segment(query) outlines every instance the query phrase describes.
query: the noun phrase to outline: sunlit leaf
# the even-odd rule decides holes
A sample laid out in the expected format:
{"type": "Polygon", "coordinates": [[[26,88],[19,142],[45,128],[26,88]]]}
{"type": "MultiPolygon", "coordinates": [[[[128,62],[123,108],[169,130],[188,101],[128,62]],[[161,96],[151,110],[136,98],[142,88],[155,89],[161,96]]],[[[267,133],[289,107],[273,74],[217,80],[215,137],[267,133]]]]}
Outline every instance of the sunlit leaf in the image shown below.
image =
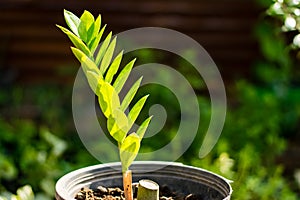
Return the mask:
{"type": "Polygon", "coordinates": [[[99,87],[101,87],[101,85],[103,81],[100,80],[104,80],[103,79],[101,74],[96,74],[95,72],[91,71],[87,71],[86,74],[87,79],[91,88],[96,95],[99,96],[100,94],[99,95],[99,90],[96,89],[99,87]]]}
{"type": "Polygon", "coordinates": [[[127,170],[136,157],[138,153],[140,146],[140,140],[139,136],[135,133],[132,133],[126,137],[124,141],[121,145],[120,150],[120,157],[122,164],[122,170],[123,172],[127,170]]]}
{"type": "Polygon", "coordinates": [[[114,51],[116,44],[116,36],[111,42],[106,51],[100,65],[100,70],[101,74],[104,74],[109,66],[112,58],[113,56],[114,51]]]}
{"type": "Polygon", "coordinates": [[[106,27],[106,25],[104,25],[96,37],[90,41],[89,40],[88,47],[89,47],[92,54],[94,54],[94,53],[97,48],[102,37],[104,31],[106,27]]]}
{"type": "Polygon", "coordinates": [[[95,62],[98,67],[103,57],[110,42],[112,36],[112,32],[110,32],[102,43],[96,57],[95,62]]]}
{"type": "Polygon", "coordinates": [[[85,54],[80,50],[76,48],[72,47],[71,48],[71,49],[76,58],[79,60],[82,65],[83,70],[86,74],[87,71],[91,71],[97,74],[100,74],[100,72],[98,68],[92,60],[85,54]]]}
{"type": "Polygon", "coordinates": [[[135,82],[126,95],[123,100],[121,104],[121,108],[119,108],[123,111],[125,111],[134,97],[139,87],[142,80],[142,77],[140,78],[135,82]]]}
{"type": "Polygon", "coordinates": [[[96,38],[99,32],[101,25],[101,15],[99,15],[96,19],[91,27],[89,28],[88,33],[88,42],[87,40],[88,44],[92,39],[96,38]]]}
{"type": "Polygon", "coordinates": [[[80,21],[80,19],[75,15],[71,12],[66,10],[64,10],[64,17],[66,22],[68,26],[75,35],[79,37],[78,28],[80,21]]]}
{"type": "Polygon", "coordinates": [[[133,106],[128,115],[129,124],[129,128],[131,128],[131,127],[137,118],[139,114],[145,103],[145,102],[149,95],[147,95],[143,97],[133,106]]]}
{"type": "Polygon", "coordinates": [[[88,29],[86,33],[86,38],[85,43],[88,45],[86,46],[90,46],[88,44],[94,39],[93,35],[95,26],[94,22],[88,29]]]}
{"type": "MultiPolygon", "coordinates": [[[[97,18],[88,29],[87,34],[87,40],[86,42],[90,48],[89,44],[90,46],[91,41],[95,40],[99,32],[101,25],[101,17],[100,14],[97,18]]],[[[90,50],[92,51],[91,47],[90,50]]]]}
{"type": "Polygon", "coordinates": [[[111,65],[110,65],[106,75],[105,80],[106,82],[111,83],[112,80],[114,76],[117,72],[119,68],[123,55],[123,51],[119,53],[113,61],[111,65]]]}
{"type": "Polygon", "coordinates": [[[140,138],[141,139],[143,138],[146,131],[152,118],[152,116],[151,116],[147,118],[140,126],[137,131],[137,134],[140,138]]]}
{"type": "Polygon", "coordinates": [[[103,82],[103,83],[100,87],[96,88],[99,89],[99,93],[98,100],[102,111],[104,115],[108,118],[112,115],[114,110],[119,108],[120,106],[119,96],[118,95],[115,90],[109,83],[105,82],[103,82]]]}
{"type": "Polygon", "coordinates": [[[124,143],[123,142],[126,136],[128,128],[128,121],[127,117],[124,112],[123,112],[119,109],[115,109],[112,115],[110,115],[107,121],[107,127],[109,132],[114,139],[120,143],[124,143]]]}
{"type": "Polygon", "coordinates": [[[120,73],[113,85],[113,86],[117,92],[117,93],[121,93],[120,92],[122,89],[129,75],[134,64],[136,60],[137,59],[133,59],[132,61],[128,63],[120,73]]]}
{"type": "Polygon", "coordinates": [[[70,31],[67,29],[59,25],[56,26],[61,29],[69,38],[72,42],[76,48],[80,49],[83,53],[90,57],[91,53],[87,46],[83,43],[83,41],[70,31]]]}
{"type": "Polygon", "coordinates": [[[26,185],[22,187],[17,190],[17,199],[24,200],[34,200],[34,194],[31,187],[32,186],[26,185]]]}
{"type": "Polygon", "coordinates": [[[81,17],[80,18],[80,22],[78,28],[78,32],[80,37],[83,41],[87,43],[88,41],[88,31],[90,27],[91,27],[94,22],[94,18],[92,14],[89,12],[85,10],[81,17]]]}

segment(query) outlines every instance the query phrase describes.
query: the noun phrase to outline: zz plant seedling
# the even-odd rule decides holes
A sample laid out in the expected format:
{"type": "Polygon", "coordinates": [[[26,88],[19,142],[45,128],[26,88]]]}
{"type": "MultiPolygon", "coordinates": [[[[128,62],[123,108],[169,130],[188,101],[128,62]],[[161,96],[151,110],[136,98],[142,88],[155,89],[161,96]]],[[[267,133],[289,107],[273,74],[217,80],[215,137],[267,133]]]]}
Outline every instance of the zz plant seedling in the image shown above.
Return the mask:
{"type": "Polygon", "coordinates": [[[134,65],[135,59],[131,61],[118,73],[123,54],[121,51],[114,59],[113,56],[116,45],[116,37],[112,38],[112,32],[109,33],[100,44],[106,25],[101,27],[101,18],[100,14],[96,19],[89,11],[84,11],[80,18],[69,11],[64,10],[64,17],[69,29],[57,25],[69,38],[75,47],[70,47],[75,56],[81,64],[83,71],[92,90],[98,98],[99,105],[104,115],[107,119],[107,128],[111,136],[117,141],[118,145],[120,158],[122,165],[123,180],[125,196],[126,200],[132,200],[132,182],[131,173],[129,167],[136,157],[139,150],[141,141],[152,117],[147,118],[139,127],[136,132],[130,133],[129,132],[140,112],[148,96],[141,97],[131,108],[127,115],[124,110],[129,109],[129,105],[133,99],[140,85],[142,77],[135,82],[121,102],[119,95],[134,65]]]}

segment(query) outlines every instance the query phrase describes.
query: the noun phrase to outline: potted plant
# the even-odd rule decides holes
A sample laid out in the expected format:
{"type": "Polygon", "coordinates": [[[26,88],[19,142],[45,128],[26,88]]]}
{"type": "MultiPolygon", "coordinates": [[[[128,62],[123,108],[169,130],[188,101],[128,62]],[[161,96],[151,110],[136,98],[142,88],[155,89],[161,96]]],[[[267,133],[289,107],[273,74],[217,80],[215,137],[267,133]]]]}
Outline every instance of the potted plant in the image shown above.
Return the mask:
{"type": "Polygon", "coordinates": [[[69,11],[64,10],[64,16],[69,29],[57,25],[69,38],[74,45],[71,49],[76,58],[79,60],[90,87],[97,97],[100,108],[106,119],[107,125],[107,129],[111,137],[116,141],[118,147],[121,162],[105,164],[84,168],[70,173],[62,177],[56,184],[56,199],[74,199],[77,193],[76,199],[92,199],[93,193],[106,193],[98,186],[113,187],[123,187],[119,200],[123,195],[126,200],[132,200],[134,197],[133,186],[132,182],[139,182],[137,190],[137,196],[139,200],[148,199],[159,199],[159,188],[167,184],[168,190],[176,191],[179,196],[183,194],[185,199],[230,199],[231,188],[227,180],[213,173],[197,168],[176,163],[166,162],[133,162],[138,153],[141,141],[151,120],[152,116],[147,117],[135,132],[130,132],[133,125],[145,103],[148,95],[141,98],[129,109],[129,107],[140,85],[142,78],[140,78],[135,82],[121,101],[119,95],[134,65],[135,59],[131,61],[118,73],[120,65],[123,55],[122,51],[113,58],[114,51],[116,46],[116,37],[112,38],[111,32],[106,36],[101,44],[100,43],[106,26],[101,27],[101,18],[100,14],[96,19],[89,11],[84,11],[80,18],[69,11]],[[91,188],[93,191],[80,190],[82,188],[91,188]],[[133,178],[131,170],[135,171],[134,172],[133,178]]]}

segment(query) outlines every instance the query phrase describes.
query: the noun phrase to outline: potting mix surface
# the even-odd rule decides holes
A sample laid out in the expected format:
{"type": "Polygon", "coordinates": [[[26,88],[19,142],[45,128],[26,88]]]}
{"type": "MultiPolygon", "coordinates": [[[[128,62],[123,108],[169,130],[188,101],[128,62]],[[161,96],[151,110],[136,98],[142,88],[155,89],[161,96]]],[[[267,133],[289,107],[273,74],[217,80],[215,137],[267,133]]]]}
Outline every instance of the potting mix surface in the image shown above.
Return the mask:
{"type": "MultiPolygon", "coordinates": [[[[78,200],[125,200],[124,191],[117,187],[115,188],[108,188],[101,186],[100,186],[95,189],[83,188],[76,194],[75,199],[78,200]]],[[[162,200],[206,200],[205,196],[204,198],[200,195],[188,194],[190,195],[179,194],[175,192],[173,192],[166,186],[162,186],[164,187],[160,187],[160,192],[159,199],[162,200]]],[[[134,199],[136,200],[137,192],[137,185],[133,186],[134,199]]]]}

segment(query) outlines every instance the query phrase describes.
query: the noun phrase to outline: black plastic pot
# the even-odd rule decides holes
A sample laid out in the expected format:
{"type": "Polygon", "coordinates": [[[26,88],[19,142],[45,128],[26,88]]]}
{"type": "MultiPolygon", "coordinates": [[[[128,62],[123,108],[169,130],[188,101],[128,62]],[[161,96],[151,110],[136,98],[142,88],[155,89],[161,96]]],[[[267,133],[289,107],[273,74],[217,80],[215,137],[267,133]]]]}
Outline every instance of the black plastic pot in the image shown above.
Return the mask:
{"type": "MultiPolygon", "coordinates": [[[[168,186],[173,191],[185,194],[197,194],[206,200],[229,200],[231,195],[232,191],[229,181],[220,176],[208,171],[202,169],[189,166],[178,163],[170,162],[146,161],[137,161],[132,164],[130,169],[132,170],[133,176],[133,182],[137,182],[141,179],[150,179],[156,182],[161,186],[168,186]]],[[[107,164],[102,164],[84,168],[71,172],[60,178],[56,184],[56,200],[69,200],[74,199],[75,194],[83,187],[95,188],[100,185],[108,187],[122,187],[122,180],[121,167],[120,163],[111,163],[107,164]]]]}

